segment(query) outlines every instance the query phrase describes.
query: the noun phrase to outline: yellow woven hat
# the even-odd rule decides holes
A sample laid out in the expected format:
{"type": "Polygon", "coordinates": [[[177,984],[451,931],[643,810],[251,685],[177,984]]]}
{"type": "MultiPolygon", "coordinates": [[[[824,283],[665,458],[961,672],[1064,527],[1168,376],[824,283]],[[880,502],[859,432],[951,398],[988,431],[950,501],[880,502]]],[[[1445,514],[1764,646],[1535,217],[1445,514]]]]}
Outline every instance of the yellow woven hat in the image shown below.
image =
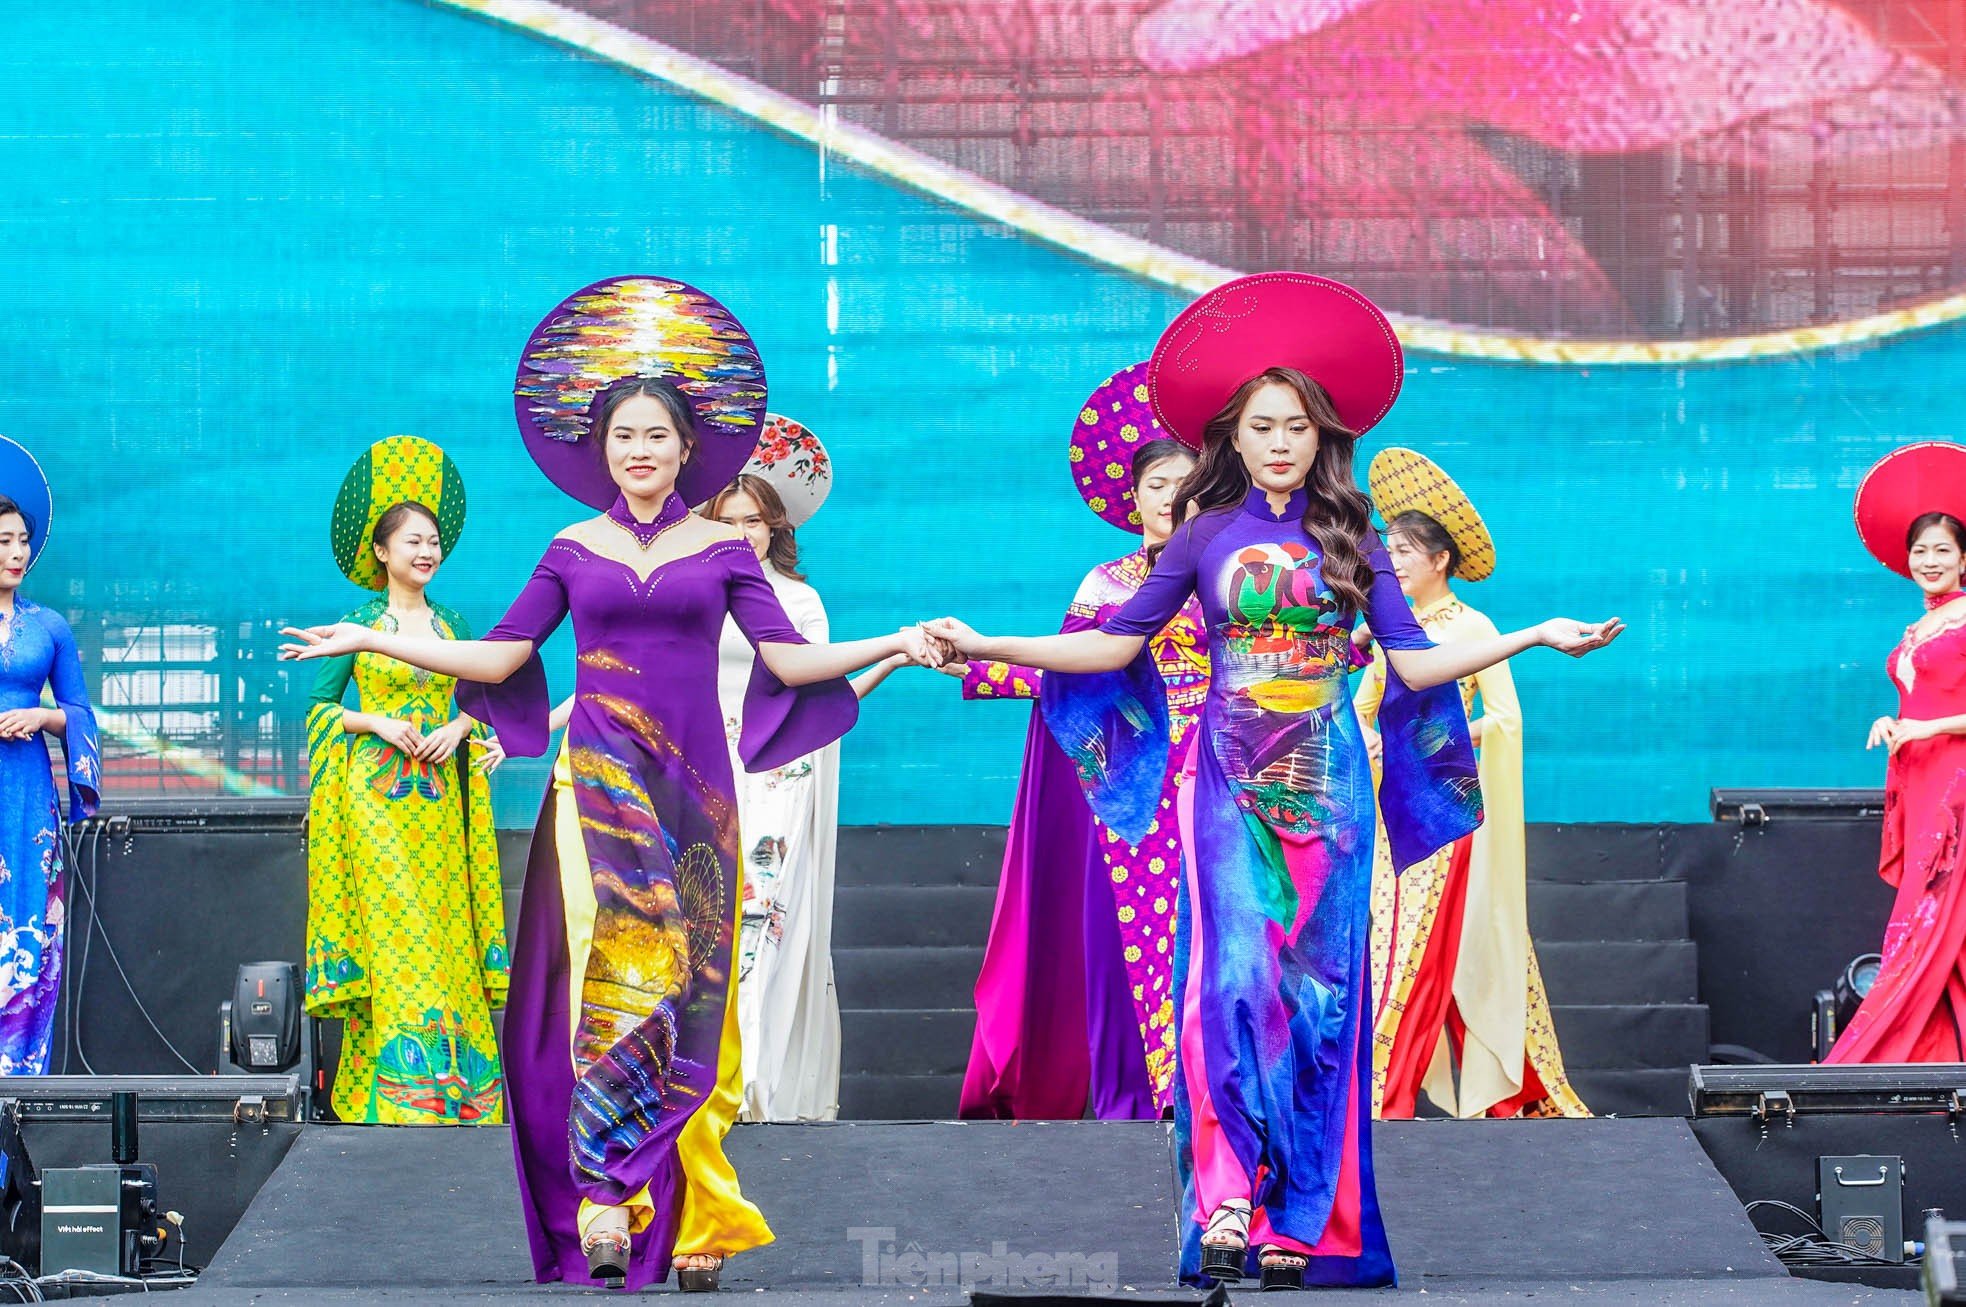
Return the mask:
{"type": "Polygon", "coordinates": [[[375,525],[385,510],[402,501],[417,501],[436,514],[441,545],[446,559],[454,551],[465,520],[465,498],[462,480],[453,461],[435,444],[417,436],[397,435],[375,443],[359,456],[342,483],[331,516],[331,542],[336,564],[354,584],[370,590],[382,590],[387,584],[386,573],[369,546],[375,525]]]}
{"type": "Polygon", "coordinates": [[[1370,494],[1383,520],[1389,524],[1403,512],[1418,512],[1432,519],[1447,531],[1462,555],[1456,578],[1476,583],[1494,574],[1497,554],[1491,534],[1466,494],[1439,466],[1415,450],[1391,446],[1377,454],[1371,462],[1368,474],[1370,494]]]}

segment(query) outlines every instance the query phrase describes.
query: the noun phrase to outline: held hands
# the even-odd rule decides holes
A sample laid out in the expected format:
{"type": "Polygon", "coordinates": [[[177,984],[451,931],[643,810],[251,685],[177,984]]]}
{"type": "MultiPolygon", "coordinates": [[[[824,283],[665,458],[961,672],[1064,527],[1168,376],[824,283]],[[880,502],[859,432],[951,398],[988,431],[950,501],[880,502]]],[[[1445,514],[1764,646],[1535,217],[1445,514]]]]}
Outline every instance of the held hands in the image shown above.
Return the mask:
{"type": "Polygon", "coordinates": [[[293,639],[281,645],[279,656],[280,660],[303,660],[357,654],[368,650],[368,639],[373,633],[370,628],[352,623],[338,623],[330,625],[303,628],[285,627],[280,633],[293,639]]]}
{"type": "Polygon", "coordinates": [[[377,714],[371,716],[371,733],[409,758],[426,761],[429,757],[430,737],[424,735],[416,725],[408,720],[377,714]]]}
{"type": "Polygon", "coordinates": [[[48,711],[38,706],[0,712],[0,740],[22,740],[29,739],[47,728],[48,711]]]}
{"type": "Polygon", "coordinates": [[[1536,628],[1540,642],[1545,646],[1574,657],[1579,657],[1609,644],[1624,631],[1625,626],[1621,619],[1615,617],[1596,624],[1580,623],[1570,619],[1554,618],[1542,623],[1536,628]]]}
{"type": "Polygon", "coordinates": [[[954,657],[955,652],[948,642],[932,632],[927,624],[919,623],[899,630],[903,643],[902,654],[909,664],[938,670],[943,669],[954,657]]]}
{"type": "Polygon", "coordinates": [[[472,724],[465,718],[455,716],[452,720],[423,736],[424,751],[422,755],[424,761],[437,765],[447,763],[455,754],[472,729],[472,724]]]}
{"type": "Polygon", "coordinates": [[[924,624],[929,634],[942,642],[950,649],[952,659],[961,656],[975,656],[984,638],[965,623],[953,617],[944,617],[924,624]]]}
{"type": "Polygon", "coordinates": [[[1914,719],[1895,719],[1886,715],[1877,719],[1871,726],[1866,745],[1867,749],[1883,745],[1892,756],[1905,744],[1913,741],[1931,738],[1937,734],[1931,722],[1914,719]]]}

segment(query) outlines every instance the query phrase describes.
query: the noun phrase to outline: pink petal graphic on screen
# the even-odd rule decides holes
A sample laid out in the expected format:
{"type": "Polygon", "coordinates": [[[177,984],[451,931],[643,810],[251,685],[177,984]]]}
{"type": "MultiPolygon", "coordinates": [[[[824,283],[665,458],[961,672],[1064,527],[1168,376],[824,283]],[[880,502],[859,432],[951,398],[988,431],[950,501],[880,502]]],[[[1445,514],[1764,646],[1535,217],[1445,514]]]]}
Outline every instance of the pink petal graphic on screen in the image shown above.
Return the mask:
{"type": "MultiPolygon", "coordinates": [[[[1870,104],[1891,96],[1900,118],[1930,134],[1959,130],[1961,112],[1936,68],[1884,46],[1846,11],[1818,0],[1473,0],[1367,0],[1366,4],[1330,0],[1175,0],[1142,19],[1134,47],[1150,68],[1190,73],[1239,56],[1287,57],[1293,76],[1322,98],[1340,97],[1391,121],[1462,118],[1577,152],[1619,153],[1691,142],[1764,118],[1811,125],[1816,115],[1797,117],[1797,109],[1820,102],[1870,104]]],[[[1876,148],[1890,148],[1901,132],[1875,132],[1876,148]]]]}
{"type": "Polygon", "coordinates": [[[1196,257],[1233,268],[1308,266],[1374,290],[1391,308],[1460,323],[1556,334],[1681,335],[1834,321],[1931,296],[1959,279],[1939,270],[1957,265],[1944,191],[1957,180],[1947,149],[1966,136],[1956,16],[1966,0],[881,0],[567,0],[810,101],[828,100],[846,120],[1043,201],[1196,257]],[[1790,293],[1827,256],[1834,285],[1808,294],[1790,293]]]}
{"type": "Polygon", "coordinates": [[[1194,72],[1227,60],[1246,56],[1282,42],[1314,33],[1360,9],[1375,4],[1375,0],[1173,0],[1144,18],[1134,32],[1133,49],[1144,64],[1159,72],[1194,72]]]}

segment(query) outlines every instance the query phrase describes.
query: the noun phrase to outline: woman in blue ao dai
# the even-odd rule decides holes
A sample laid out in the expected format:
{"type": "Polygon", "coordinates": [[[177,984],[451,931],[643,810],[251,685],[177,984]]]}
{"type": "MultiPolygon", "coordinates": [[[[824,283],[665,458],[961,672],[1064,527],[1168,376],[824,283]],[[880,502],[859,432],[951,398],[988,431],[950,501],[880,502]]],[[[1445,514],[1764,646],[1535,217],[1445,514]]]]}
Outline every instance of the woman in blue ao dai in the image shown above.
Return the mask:
{"type": "MultiPolygon", "coordinates": [[[[46,1074],[61,981],[65,915],[61,814],[47,737],[61,738],[69,787],[69,821],[80,820],[95,812],[101,773],[96,728],[72,634],[63,616],[20,595],[20,585],[45,534],[47,503],[37,467],[30,478],[40,493],[40,520],[5,492],[16,487],[0,484],[0,1076],[46,1074]],[[53,706],[42,706],[44,688],[52,693],[53,706]]],[[[24,467],[32,466],[23,449],[5,442],[24,467]]]]}
{"type": "Polygon", "coordinates": [[[1391,1283],[1394,1273],[1374,1190],[1369,1142],[1371,1009],[1366,964],[1374,811],[1370,766],[1346,687],[1349,629],[1363,616],[1372,623],[1395,672],[1386,742],[1387,824],[1397,863],[1408,864],[1471,830],[1481,816],[1472,755],[1453,681],[1538,643],[1578,655],[1614,639],[1621,624],[1557,620],[1487,641],[1433,648],[1408,610],[1351,471],[1355,434],[1322,386],[1293,367],[1272,367],[1237,384],[1200,434],[1163,422],[1202,446],[1200,463],[1179,494],[1176,532],[1137,596],[1096,630],[1040,638],[986,637],[950,618],[929,628],[963,654],[1075,674],[1046,678],[1045,711],[1110,825],[1141,820],[1140,798],[1156,791],[1167,740],[1155,668],[1140,656],[1145,640],[1196,594],[1205,613],[1213,678],[1188,758],[1180,817],[1185,861],[1176,950],[1177,1021],[1176,1140],[1184,1186],[1180,1273],[1191,1284],[1260,1274],[1266,1287],[1391,1283]]]}

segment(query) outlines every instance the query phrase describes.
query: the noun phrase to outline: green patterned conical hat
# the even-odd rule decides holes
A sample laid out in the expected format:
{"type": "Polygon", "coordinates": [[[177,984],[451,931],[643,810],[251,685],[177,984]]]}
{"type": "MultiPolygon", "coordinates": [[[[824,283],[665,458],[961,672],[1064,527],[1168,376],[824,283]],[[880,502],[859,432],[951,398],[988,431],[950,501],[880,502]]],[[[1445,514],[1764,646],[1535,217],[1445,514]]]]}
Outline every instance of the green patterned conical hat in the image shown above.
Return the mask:
{"type": "Polygon", "coordinates": [[[436,444],[416,436],[397,435],[375,443],[357,459],[345,477],[335,501],[331,521],[331,542],[336,565],[356,585],[376,591],[385,587],[387,577],[370,546],[376,522],[390,507],[407,500],[423,504],[436,514],[441,544],[446,558],[453,552],[464,525],[466,500],[462,478],[454,462],[436,444]]]}

